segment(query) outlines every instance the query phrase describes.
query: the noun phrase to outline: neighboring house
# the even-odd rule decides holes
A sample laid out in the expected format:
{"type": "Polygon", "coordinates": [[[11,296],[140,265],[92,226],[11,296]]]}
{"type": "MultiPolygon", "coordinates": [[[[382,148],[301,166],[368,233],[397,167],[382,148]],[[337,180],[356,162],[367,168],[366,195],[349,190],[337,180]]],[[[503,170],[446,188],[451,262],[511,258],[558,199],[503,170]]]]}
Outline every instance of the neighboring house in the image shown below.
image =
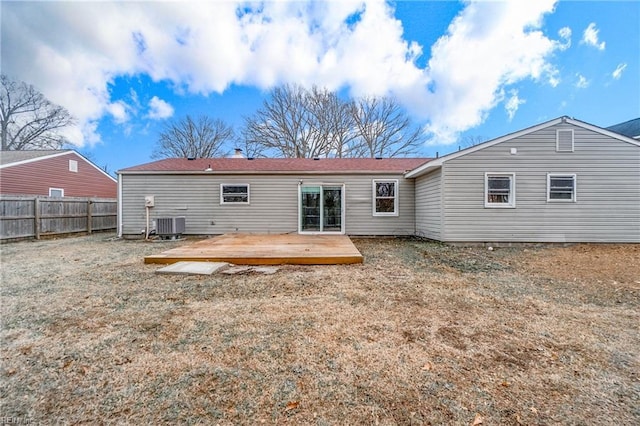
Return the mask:
{"type": "Polygon", "coordinates": [[[117,181],[111,176],[74,150],[25,150],[23,151],[0,151],[0,194],[5,195],[35,195],[57,197],[80,197],[117,198],[117,181]]]}
{"type": "Polygon", "coordinates": [[[611,126],[607,127],[606,129],[640,141],[640,118],[636,118],[628,121],[611,126]]]}
{"type": "Polygon", "coordinates": [[[147,228],[146,216],[150,217],[149,228],[158,218],[185,217],[185,234],[211,235],[232,232],[278,233],[343,233],[351,235],[416,235],[447,242],[640,242],[640,141],[567,117],[563,117],[436,159],[255,159],[237,158],[215,159],[168,159],[129,168],[119,171],[119,236],[142,236],[147,228]]]}
{"type": "Polygon", "coordinates": [[[429,238],[450,242],[640,242],[640,142],[598,127],[565,116],[429,162],[406,174],[406,178],[415,179],[416,201],[416,233],[429,238]]]}

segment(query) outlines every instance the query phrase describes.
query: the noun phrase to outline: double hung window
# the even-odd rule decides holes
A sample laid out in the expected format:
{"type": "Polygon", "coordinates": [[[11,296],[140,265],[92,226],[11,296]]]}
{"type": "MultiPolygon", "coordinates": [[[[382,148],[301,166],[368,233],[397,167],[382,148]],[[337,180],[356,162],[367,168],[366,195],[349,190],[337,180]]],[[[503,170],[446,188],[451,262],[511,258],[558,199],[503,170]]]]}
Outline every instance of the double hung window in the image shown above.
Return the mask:
{"type": "Polygon", "coordinates": [[[565,202],[576,202],[576,174],[547,174],[547,202],[556,202],[554,201],[565,202]]]}
{"type": "Polygon", "coordinates": [[[515,208],[515,173],[485,173],[485,207],[496,208],[515,208]]]}
{"type": "Polygon", "coordinates": [[[373,180],[373,216],[398,216],[398,180],[373,180]]]}
{"type": "Polygon", "coordinates": [[[221,196],[221,204],[249,204],[249,184],[221,184],[221,188],[220,192],[221,196]]]}

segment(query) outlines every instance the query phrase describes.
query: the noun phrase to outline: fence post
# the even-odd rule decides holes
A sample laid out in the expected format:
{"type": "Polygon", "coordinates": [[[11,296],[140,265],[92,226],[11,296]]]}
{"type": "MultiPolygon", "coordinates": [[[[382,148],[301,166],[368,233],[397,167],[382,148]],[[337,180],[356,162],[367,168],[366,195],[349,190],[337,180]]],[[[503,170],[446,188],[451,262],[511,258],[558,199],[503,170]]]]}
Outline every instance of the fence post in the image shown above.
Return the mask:
{"type": "Polygon", "coordinates": [[[90,198],[87,201],[87,229],[89,234],[93,233],[92,232],[92,206],[93,204],[90,198]]]}
{"type": "Polygon", "coordinates": [[[37,195],[34,199],[34,235],[36,240],[40,239],[40,205],[40,200],[38,196],[37,195]]]}

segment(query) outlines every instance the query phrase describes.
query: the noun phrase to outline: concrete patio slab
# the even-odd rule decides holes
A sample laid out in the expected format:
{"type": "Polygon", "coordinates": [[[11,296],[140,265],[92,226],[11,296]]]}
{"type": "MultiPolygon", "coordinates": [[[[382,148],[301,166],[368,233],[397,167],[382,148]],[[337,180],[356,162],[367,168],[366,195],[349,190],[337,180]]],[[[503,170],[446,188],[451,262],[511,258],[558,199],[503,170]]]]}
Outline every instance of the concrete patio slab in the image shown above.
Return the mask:
{"type": "Polygon", "coordinates": [[[229,263],[221,262],[213,262],[191,261],[180,261],[157,270],[156,273],[163,274],[187,274],[210,275],[227,267],[229,263]]]}

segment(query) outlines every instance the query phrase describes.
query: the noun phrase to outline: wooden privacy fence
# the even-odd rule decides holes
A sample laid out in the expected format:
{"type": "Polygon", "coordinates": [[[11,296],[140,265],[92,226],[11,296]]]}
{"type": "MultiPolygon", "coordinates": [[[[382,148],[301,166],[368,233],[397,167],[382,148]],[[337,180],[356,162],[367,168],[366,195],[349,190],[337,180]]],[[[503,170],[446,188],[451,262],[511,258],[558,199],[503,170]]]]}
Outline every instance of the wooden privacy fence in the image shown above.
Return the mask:
{"type": "Polygon", "coordinates": [[[60,198],[33,196],[15,196],[1,195],[0,200],[0,240],[31,238],[39,239],[44,236],[63,234],[100,231],[116,229],[117,225],[117,200],[112,199],[64,197],[60,198]]]}

